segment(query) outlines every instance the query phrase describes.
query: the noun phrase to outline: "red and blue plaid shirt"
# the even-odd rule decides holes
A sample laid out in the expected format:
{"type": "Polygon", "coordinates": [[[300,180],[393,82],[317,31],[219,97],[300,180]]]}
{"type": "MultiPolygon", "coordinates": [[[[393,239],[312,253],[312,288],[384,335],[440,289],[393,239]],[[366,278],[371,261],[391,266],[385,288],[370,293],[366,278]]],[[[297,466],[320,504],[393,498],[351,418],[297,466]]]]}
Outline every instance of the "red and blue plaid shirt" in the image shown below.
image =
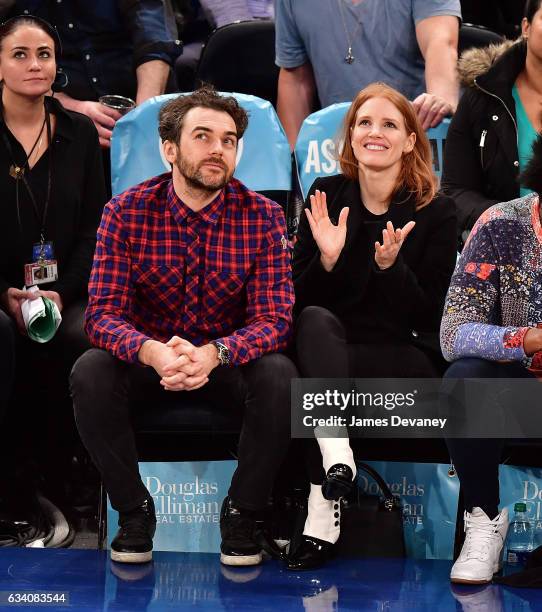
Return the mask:
{"type": "Polygon", "coordinates": [[[228,347],[232,364],[243,364],[266,353],[275,352],[285,347],[289,338],[294,297],[284,215],[279,205],[247,188],[235,178],[230,181],[213,202],[195,213],[179,199],[174,190],[171,172],[144,182],[113,198],[105,207],[98,231],[96,249],[89,285],[89,301],[86,313],[86,331],[93,345],[106,350],[125,361],[138,362],[138,350],[147,339],[166,342],[175,334],[199,346],[217,339],[228,347]]]}

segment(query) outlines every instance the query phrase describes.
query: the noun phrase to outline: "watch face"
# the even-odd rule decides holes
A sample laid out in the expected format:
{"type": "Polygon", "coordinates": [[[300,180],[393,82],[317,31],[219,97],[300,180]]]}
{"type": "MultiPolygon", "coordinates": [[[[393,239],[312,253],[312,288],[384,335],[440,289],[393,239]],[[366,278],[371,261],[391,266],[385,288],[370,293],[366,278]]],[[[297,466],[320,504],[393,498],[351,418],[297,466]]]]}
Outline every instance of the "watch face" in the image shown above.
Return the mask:
{"type": "Polygon", "coordinates": [[[217,348],[218,354],[218,358],[221,364],[221,365],[225,365],[229,364],[229,359],[230,357],[228,348],[223,344],[219,342],[214,343],[217,348]]]}
{"type": "Polygon", "coordinates": [[[228,348],[224,345],[220,345],[220,356],[221,360],[224,364],[228,364],[229,362],[229,352],[228,348]]]}

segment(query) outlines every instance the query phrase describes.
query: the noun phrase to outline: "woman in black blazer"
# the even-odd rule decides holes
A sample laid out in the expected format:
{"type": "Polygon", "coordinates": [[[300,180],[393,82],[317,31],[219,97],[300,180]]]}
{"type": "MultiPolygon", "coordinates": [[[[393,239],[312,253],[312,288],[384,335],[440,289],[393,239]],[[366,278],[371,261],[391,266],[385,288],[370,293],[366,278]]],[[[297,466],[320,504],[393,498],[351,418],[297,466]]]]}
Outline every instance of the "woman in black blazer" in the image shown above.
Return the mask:
{"type": "MultiPolygon", "coordinates": [[[[322,378],[437,377],[445,367],[437,338],[444,301],[456,259],[456,218],[453,200],[437,193],[436,178],[432,173],[430,145],[407,98],[385,84],[375,83],[362,90],[351,105],[344,122],[339,159],[343,174],[316,180],[309,194],[309,204],[301,220],[294,251],[293,270],[296,295],[296,350],[301,376],[322,378]]],[[[287,560],[288,569],[306,569],[319,566],[327,559],[340,530],[340,504],[336,501],[352,489],[356,468],[347,437],[317,437],[321,454],[312,452],[309,461],[311,487],[308,516],[301,545],[287,560]]]]}

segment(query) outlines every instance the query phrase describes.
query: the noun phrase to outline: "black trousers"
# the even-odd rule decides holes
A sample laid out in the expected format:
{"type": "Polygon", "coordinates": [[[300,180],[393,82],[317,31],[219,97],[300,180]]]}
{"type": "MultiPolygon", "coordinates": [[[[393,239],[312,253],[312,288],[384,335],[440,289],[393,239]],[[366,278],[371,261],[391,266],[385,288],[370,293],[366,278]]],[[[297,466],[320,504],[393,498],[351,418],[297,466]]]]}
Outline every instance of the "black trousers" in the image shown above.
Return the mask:
{"type": "MultiPolygon", "coordinates": [[[[482,439],[465,439],[455,438],[446,440],[449,451],[459,477],[464,498],[465,509],[470,512],[475,507],[481,507],[491,519],[498,514],[499,498],[499,475],[498,470],[505,440],[492,438],[482,439]]],[[[444,375],[446,379],[461,378],[531,378],[535,377],[524,366],[516,362],[508,363],[502,363],[476,358],[463,358],[452,363],[444,375]]]]}
{"type": "Polygon", "coordinates": [[[91,349],[81,356],[73,368],[70,381],[77,426],[82,440],[101,474],[113,507],[119,511],[128,511],[140,505],[149,494],[140,477],[135,439],[130,413],[130,400],[136,396],[147,401],[151,410],[164,401],[178,401],[182,411],[182,401],[196,398],[216,403],[227,409],[237,405],[243,412],[243,422],[238,451],[238,466],[233,476],[229,494],[238,506],[251,510],[262,509],[267,505],[276,474],[287,452],[290,440],[290,380],[298,375],[295,366],[285,355],[271,353],[240,367],[218,367],[212,371],[208,383],[200,389],[188,392],[165,392],[159,384],[159,376],[153,369],[126,363],[99,349],[91,349]]]}
{"type": "Polygon", "coordinates": [[[86,302],[78,301],[65,308],[62,313],[62,322],[55,336],[47,343],[41,344],[31,340],[19,332],[13,319],[0,308],[0,398],[2,406],[6,406],[17,382],[23,382],[26,390],[31,390],[39,384],[49,387],[63,386],[67,391],[68,385],[68,377],[73,364],[80,355],[90,348],[90,343],[84,331],[84,317],[86,302]]]}
{"type": "MultiPolygon", "coordinates": [[[[309,306],[302,311],[297,319],[295,339],[298,367],[302,377],[328,378],[430,378],[439,377],[438,364],[422,350],[408,343],[384,344],[347,344],[345,328],[339,318],[327,309],[317,306],[309,306]]],[[[322,466],[322,457],[318,446],[315,441],[309,440],[307,451],[307,460],[310,480],[314,484],[320,484],[325,476],[322,466]]],[[[350,386],[344,390],[350,391],[350,386]]]]}
{"type": "Polygon", "coordinates": [[[48,494],[62,488],[62,475],[66,474],[67,464],[71,457],[78,439],[70,403],[68,381],[70,371],[77,358],[89,348],[90,344],[84,330],[84,315],[86,303],[82,301],[67,306],[62,313],[62,322],[56,334],[48,343],[38,344],[19,332],[13,319],[0,309],[0,461],[4,467],[0,476],[0,481],[11,479],[15,470],[32,461],[36,463],[43,474],[47,475],[48,494]]]}
{"type": "Polygon", "coordinates": [[[12,394],[15,376],[16,352],[15,348],[16,344],[17,331],[14,323],[8,315],[4,311],[0,309],[0,407],[0,423],[2,423],[7,406],[12,394]]]}

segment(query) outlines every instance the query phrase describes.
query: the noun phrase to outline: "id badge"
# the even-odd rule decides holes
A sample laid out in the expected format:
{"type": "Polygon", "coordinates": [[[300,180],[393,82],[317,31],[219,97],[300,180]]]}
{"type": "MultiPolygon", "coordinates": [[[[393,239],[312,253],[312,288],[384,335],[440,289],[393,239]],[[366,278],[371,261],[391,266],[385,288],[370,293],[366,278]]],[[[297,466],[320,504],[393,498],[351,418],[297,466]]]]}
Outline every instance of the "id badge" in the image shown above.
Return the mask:
{"type": "Polygon", "coordinates": [[[53,259],[46,259],[24,265],[25,279],[25,284],[28,288],[33,285],[37,285],[54,282],[58,279],[58,274],[57,261],[53,259]]]}
{"type": "Polygon", "coordinates": [[[35,243],[32,248],[32,262],[38,262],[42,260],[54,260],[54,250],[52,242],[48,241],[48,242],[39,243],[35,243]]]}

